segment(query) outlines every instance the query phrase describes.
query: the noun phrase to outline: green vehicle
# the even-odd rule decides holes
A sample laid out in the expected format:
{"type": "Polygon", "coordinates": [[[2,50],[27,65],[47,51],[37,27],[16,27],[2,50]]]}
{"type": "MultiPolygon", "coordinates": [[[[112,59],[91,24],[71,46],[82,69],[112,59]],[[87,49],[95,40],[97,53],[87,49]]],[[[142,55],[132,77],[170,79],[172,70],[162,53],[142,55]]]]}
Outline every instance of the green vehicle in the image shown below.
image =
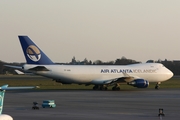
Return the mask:
{"type": "Polygon", "coordinates": [[[49,108],[55,108],[56,106],[55,101],[53,100],[44,100],[42,104],[43,109],[44,108],[48,107],[49,108]]]}

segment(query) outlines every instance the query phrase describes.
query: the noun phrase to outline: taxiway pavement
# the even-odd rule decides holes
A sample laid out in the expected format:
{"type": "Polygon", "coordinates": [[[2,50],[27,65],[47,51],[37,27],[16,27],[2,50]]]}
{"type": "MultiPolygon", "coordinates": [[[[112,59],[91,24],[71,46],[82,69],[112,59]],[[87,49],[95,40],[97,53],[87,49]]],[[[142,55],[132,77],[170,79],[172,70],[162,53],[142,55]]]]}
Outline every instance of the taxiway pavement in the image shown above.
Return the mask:
{"type": "Polygon", "coordinates": [[[158,90],[150,89],[139,89],[135,90],[119,91],[104,91],[82,90],[25,90],[7,91],[5,95],[5,100],[3,113],[11,115],[15,120],[76,120],[120,120],[118,119],[125,120],[157,120],[161,119],[166,120],[180,120],[180,89],[162,89],[158,90]],[[54,99],[57,106],[56,108],[42,108],[41,104],[43,100],[50,100],[54,99]],[[40,109],[38,110],[32,110],[32,106],[34,101],[38,102],[40,109]],[[163,108],[164,110],[165,117],[158,118],[159,108],[163,108]]]}

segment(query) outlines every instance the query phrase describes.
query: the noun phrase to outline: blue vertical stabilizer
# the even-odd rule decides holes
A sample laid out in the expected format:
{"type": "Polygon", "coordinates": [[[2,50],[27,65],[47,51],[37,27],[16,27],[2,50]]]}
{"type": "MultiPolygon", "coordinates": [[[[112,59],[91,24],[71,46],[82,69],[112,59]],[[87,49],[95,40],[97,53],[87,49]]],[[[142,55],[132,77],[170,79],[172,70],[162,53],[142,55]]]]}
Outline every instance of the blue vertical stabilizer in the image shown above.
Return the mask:
{"type": "Polygon", "coordinates": [[[40,50],[42,49],[39,49],[37,45],[27,36],[18,36],[23,50],[25,58],[26,58],[27,64],[44,64],[42,65],[55,64],[40,50]]]}

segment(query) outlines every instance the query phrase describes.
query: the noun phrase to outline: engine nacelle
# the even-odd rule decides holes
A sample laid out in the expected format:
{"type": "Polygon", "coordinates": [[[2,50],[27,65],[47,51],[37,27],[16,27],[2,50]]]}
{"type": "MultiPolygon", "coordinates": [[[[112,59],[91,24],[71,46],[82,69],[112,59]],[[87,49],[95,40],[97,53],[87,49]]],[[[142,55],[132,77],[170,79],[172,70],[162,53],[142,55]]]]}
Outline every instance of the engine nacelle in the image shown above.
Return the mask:
{"type": "Polygon", "coordinates": [[[149,82],[147,80],[141,79],[136,79],[136,80],[129,82],[128,85],[131,85],[138,88],[147,88],[149,86],[149,82]]]}

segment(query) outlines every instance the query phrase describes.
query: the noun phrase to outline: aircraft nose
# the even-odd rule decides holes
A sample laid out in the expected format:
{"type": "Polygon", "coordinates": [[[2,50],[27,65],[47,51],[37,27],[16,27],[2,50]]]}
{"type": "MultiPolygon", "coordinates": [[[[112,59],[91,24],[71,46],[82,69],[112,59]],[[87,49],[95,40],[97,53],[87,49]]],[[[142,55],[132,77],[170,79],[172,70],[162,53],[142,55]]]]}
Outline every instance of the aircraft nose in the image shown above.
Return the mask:
{"type": "Polygon", "coordinates": [[[168,74],[167,75],[168,79],[172,78],[173,76],[174,75],[172,71],[168,70],[168,74]]]}

